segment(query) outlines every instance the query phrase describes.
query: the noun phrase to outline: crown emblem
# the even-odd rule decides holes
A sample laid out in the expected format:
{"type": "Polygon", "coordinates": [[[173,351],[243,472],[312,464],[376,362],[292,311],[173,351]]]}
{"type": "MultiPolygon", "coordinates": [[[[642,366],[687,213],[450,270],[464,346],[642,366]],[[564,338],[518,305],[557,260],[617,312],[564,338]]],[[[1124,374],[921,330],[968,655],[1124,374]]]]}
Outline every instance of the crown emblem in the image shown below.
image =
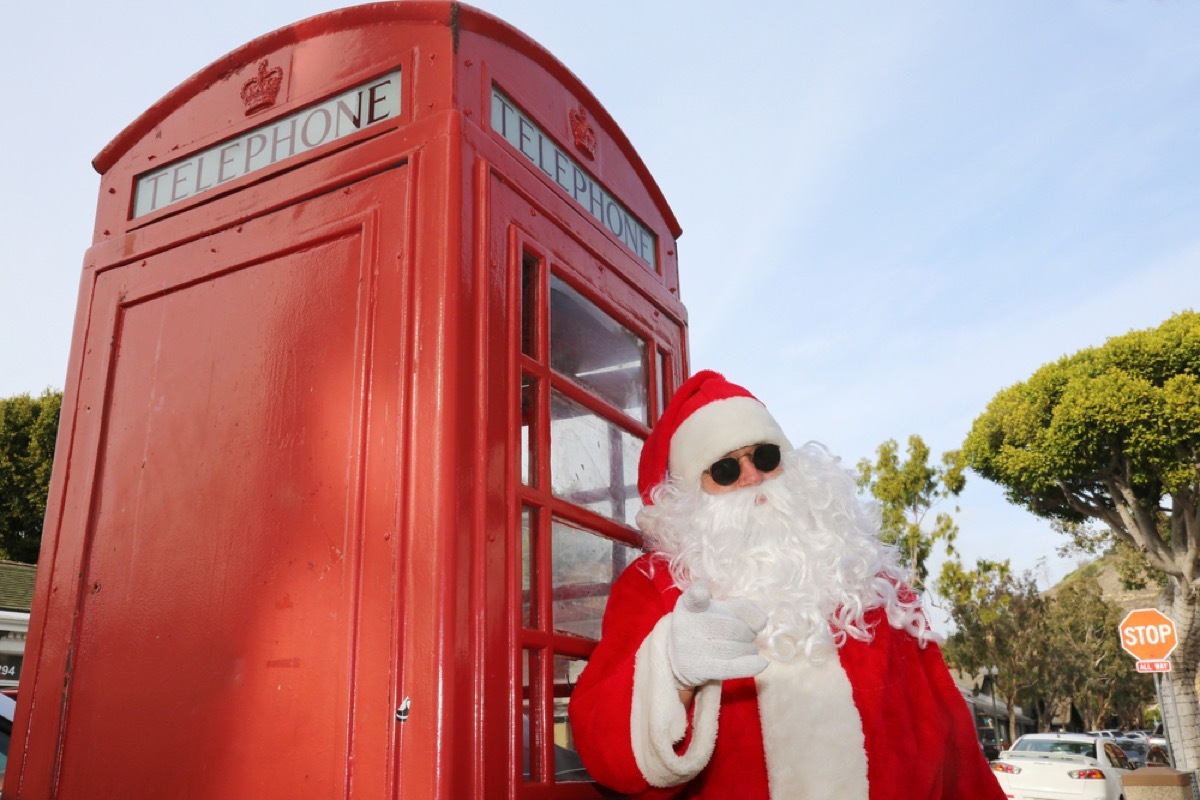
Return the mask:
{"type": "Polygon", "coordinates": [[[283,71],[279,66],[268,70],[268,60],[264,59],[259,62],[257,76],[250,79],[243,84],[241,91],[241,97],[246,107],[245,115],[250,115],[270,107],[274,105],[282,83],[283,71]]]}
{"type": "Polygon", "coordinates": [[[576,148],[591,160],[595,160],[596,133],[588,123],[587,112],[581,107],[569,111],[569,118],[576,148]]]}

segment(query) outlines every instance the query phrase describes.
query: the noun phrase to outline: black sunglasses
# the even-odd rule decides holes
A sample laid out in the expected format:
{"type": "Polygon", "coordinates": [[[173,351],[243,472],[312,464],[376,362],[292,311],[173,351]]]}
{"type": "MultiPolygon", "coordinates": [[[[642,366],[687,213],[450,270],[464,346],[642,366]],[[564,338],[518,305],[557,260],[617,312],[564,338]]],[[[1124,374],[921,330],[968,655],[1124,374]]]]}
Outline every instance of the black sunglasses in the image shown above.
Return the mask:
{"type": "MultiPolygon", "coordinates": [[[[707,472],[716,484],[722,486],[729,486],[734,484],[739,478],[741,474],[740,458],[726,457],[715,462],[708,468],[707,472]]],[[[773,444],[759,444],[749,455],[754,466],[759,472],[768,473],[779,467],[781,460],[781,451],[779,445],[773,444]]]]}

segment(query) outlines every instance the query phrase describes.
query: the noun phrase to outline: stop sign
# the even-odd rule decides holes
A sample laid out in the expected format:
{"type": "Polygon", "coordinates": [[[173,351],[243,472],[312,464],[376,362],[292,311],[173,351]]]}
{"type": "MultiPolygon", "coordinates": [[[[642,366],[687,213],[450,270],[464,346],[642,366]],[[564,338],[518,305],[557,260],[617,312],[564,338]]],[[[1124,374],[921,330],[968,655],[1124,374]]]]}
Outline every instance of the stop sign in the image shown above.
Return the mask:
{"type": "Polygon", "coordinates": [[[1119,629],[1122,647],[1140,661],[1165,661],[1177,645],[1177,639],[1175,626],[1172,620],[1156,609],[1136,609],[1129,612],[1119,625],[1119,629]]]}

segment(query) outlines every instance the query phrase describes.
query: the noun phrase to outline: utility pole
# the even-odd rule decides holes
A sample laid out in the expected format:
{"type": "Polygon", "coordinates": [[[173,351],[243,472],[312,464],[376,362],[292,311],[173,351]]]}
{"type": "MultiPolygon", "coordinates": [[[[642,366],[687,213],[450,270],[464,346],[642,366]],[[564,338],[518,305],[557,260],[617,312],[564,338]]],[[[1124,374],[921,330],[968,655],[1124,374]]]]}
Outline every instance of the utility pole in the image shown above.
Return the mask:
{"type": "Polygon", "coordinates": [[[995,697],[995,681],[999,671],[997,666],[991,666],[988,669],[993,727],[996,737],[997,749],[1003,749],[1002,744],[1004,740],[999,727],[997,705],[995,697]]]}

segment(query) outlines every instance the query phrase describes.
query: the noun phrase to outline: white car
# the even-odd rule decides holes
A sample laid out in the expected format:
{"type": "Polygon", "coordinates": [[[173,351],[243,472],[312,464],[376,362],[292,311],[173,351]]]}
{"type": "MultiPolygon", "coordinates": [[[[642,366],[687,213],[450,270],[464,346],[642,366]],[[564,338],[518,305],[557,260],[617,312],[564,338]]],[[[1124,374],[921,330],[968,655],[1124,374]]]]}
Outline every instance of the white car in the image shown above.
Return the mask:
{"type": "Polygon", "coordinates": [[[1111,738],[1116,738],[1122,735],[1121,731],[1117,729],[1103,729],[1101,730],[1097,730],[1087,731],[1087,735],[1111,738]]]}
{"type": "Polygon", "coordinates": [[[1114,739],[1087,734],[1046,733],[1021,735],[1009,750],[1002,752],[992,767],[1007,797],[1013,800],[1067,800],[1120,800],[1124,798],[1122,777],[1133,769],[1129,761],[1114,739]]]}

